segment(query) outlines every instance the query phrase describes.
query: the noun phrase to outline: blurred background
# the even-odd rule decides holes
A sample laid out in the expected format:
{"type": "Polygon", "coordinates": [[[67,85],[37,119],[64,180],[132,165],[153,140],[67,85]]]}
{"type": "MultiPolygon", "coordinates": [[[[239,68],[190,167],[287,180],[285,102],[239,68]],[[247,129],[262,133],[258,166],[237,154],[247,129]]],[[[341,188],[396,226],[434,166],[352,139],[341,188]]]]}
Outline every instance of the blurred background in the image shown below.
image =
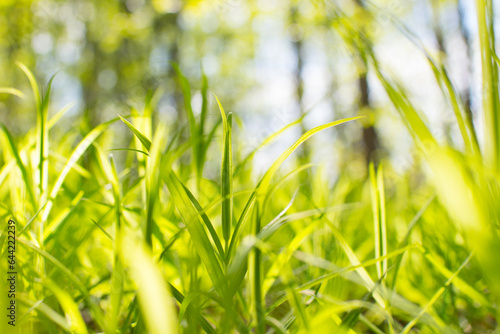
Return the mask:
{"type": "MultiPolygon", "coordinates": [[[[412,34],[435,57],[444,62],[480,134],[482,125],[475,112],[480,106],[480,64],[474,2],[462,0],[379,0],[371,2],[363,0],[224,0],[202,1],[158,0],[71,0],[1,0],[0,5],[0,61],[1,85],[22,89],[29,98],[22,100],[2,94],[0,98],[0,119],[16,134],[24,133],[36,123],[36,117],[28,81],[14,62],[20,61],[33,70],[40,82],[46,83],[57,71],[53,86],[52,101],[49,113],[53,114],[70,102],[74,104],[63,128],[80,129],[83,135],[92,127],[119,114],[130,114],[131,106],[140,109],[149,91],[161,90],[156,116],[166,119],[173,128],[186,125],[183,97],[171,63],[176,63],[191,83],[194,112],[200,113],[202,73],[206,75],[210,90],[219,97],[226,110],[237,114],[234,132],[239,155],[255,149],[266,137],[307,113],[301,126],[288,132],[284,139],[256,157],[257,170],[265,170],[273,158],[304,130],[336,119],[366,114],[362,125],[352,123],[317,136],[308,144],[316,147],[312,152],[305,145],[298,159],[309,154],[322,157],[327,163],[326,173],[336,176],[341,169],[354,177],[365,178],[367,161],[391,160],[395,174],[402,173],[416,163],[411,153],[411,139],[376,78],[360,54],[338,31],[339,19],[357,26],[370,41],[384,67],[403,82],[411,98],[427,118],[436,138],[453,142],[458,132],[450,106],[446,104],[422,51],[407,36],[412,34]]],[[[218,122],[221,114],[212,102],[208,109],[210,122],[218,122]]],[[[122,127],[124,137],[131,133],[122,127]]]]}

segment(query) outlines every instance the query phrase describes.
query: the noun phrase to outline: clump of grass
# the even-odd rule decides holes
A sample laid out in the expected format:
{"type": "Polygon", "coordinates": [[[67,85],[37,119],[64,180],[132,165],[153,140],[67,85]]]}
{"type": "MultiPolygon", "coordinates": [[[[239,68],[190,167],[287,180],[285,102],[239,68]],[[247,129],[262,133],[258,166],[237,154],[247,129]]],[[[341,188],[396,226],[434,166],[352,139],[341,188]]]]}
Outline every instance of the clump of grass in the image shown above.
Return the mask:
{"type": "MultiPolygon", "coordinates": [[[[498,175],[494,125],[485,141],[491,146],[482,157],[473,127],[468,122],[445,68],[428,55],[429,63],[456,116],[465,146],[464,152],[449,143],[438,143],[401,85],[387,76],[370,46],[353,26],[343,23],[341,33],[349,45],[363,53],[414,138],[416,149],[422,151],[430,167],[430,182],[408,190],[408,180],[394,180],[389,162],[369,169],[369,177],[364,182],[341,177],[334,185],[322,179],[310,186],[313,192],[301,192],[301,173],[316,167],[311,163],[293,166],[286,174],[280,168],[304,142],[320,132],[361,118],[351,117],[315,127],[298,138],[254,184],[248,176],[254,154],[291,127],[301,123],[302,117],[264,140],[262,145],[243,159],[232,151],[241,149],[237,132],[232,129],[233,113],[227,113],[216,96],[211,105],[207,79],[203,76],[201,86],[202,104],[198,120],[191,105],[191,86],[178,67],[174,65],[184,96],[187,126],[179,131],[158,120],[154,110],[159,93],[146,95],[145,107],[97,126],[86,134],[57,138],[51,133],[68,108],[49,118],[50,80],[43,96],[33,75],[25,66],[19,65],[30,81],[35,99],[37,118],[35,129],[17,138],[2,124],[2,166],[0,170],[0,214],[4,221],[13,216],[18,228],[18,328],[29,333],[170,333],[177,332],[306,333],[311,331],[338,332],[408,333],[412,331],[450,333],[465,331],[464,324],[486,331],[497,326],[487,318],[497,314],[499,272],[494,263],[500,246],[491,228],[496,225],[498,175]],[[204,172],[209,149],[221,151],[220,177],[208,180],[204,172]],[[113,124],[130,129],[130,144],[114,140],[113,124]],[[210,124],[206,116],[210,108],[219,108],[221,119],[210,124]],[[219,132],[223,140],[214,140],[219,132]]],[[[493,88],[498,76],[492,44],[491,8],[478,0],[484,80],[493,88]]],[[[486,92],[484,112],[494,119],[498,93],[486,92]]],[[[12,88],[0,88],[0,92],[24,98],[24,93],[12,88]]],[[[0,241],[5,259],[5,227],[0,241]]]]}

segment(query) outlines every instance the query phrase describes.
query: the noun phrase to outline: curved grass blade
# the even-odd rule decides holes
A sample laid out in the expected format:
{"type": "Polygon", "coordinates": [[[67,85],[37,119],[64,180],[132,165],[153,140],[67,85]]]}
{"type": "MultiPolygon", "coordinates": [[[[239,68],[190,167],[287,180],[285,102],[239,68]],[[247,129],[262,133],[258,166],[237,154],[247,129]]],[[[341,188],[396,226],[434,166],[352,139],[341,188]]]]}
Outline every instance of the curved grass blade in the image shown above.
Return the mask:
{"type": "Polygon", "coordinates": [[[227,255],[230,259],[234,251],[236,244],[240,238],[240,235],[243,227],[248,219],[249,214],[254,205],[258,195],[266,192],[272,177],[284,161],[305,141],[317,133],[328,128],[362,118],[364,116],[358,116],[356,117],[343,119],[322,125],[314,128],[306,132],[277,159],[264,175],[256,187],[249,199],[236,225],[231,238],[229,249],[227,255]]]}
{"type": "Polygon", "coordinates": [[[210,278],[216,290],[222,297],[226,297],[226,284],[221,266],[218,260],[217,251],[212,245],[200,220],[203,219],[187,193],[185,188],[172,170],[166,170],[163,176],[165,183],[171,194],[171,197],[179,212],[185,224],[192,239],[196,250],[207,270],[210,278]]]}
{"type": "Polygon", "coordinates": [[[69,321],[69,325],[72,333],[79,334],[87,334],[88,331],[77,304],[75,302],[67,292],[59,287],[53,282],[47,278],[43,280],[43,285],[53,292],[55,296],[58,300],[66,316],[69,321]]]}
{"type": "Polygon", "coordinates": [[[29,310],[19,318],[19,323],[22,324],[25,318],[32,310],[36,310],[44,315],[54,323],[67,332],[71,332],[71,328],[64,317],[58,313],[41,300],[37,302],[35,302],[23,296],[17,296],[16,299],[22,303],[30,306],[30,310],[29,310]]]}
{"type": "Polygon", "coordinates": [[[221,171],[221,195],[223,199],[222,203],[221,214],[223,237],[225,241],[225,247],[227,252],[231,232],[232,214],[233,209],[232,186],[233,181],[232,178],[232,140],[231,135],[232,119],[232,115],[230,112],[227,116],[217,96],[214,95],[219,107],[223,124],[223,146],[222,155],[223,155],[221,171]]]}
{"type": "Polygon", "coordinates": [[[142,314],[149,330],[153,334],[177,333],[177,323],[171,296],[164,278],[152,259],[147,249],[134,241],[128,237],[123,238],[123,243],[121,247],[121,260],[130,268],[133,279],[138,289],[138,299],[142,314]]]}
{"type": "Polygon", "coordinates": [[[0,87],[0,93],[10,94],[24,99],[25,97],[24,93],[21,91],[17,89],[8,87],[0,87]]]}
{"type": "Polygon", "coordinates": [[[449,286],[471,259],[474,253],[471,253],[455,272],[449,278],[446,282],[434,295],[430,300],[422,309],[419,314],[406,325],[401,332],[401,334],[405,334],[409,333],[412,328],[416,325],[419,320],[432,306],[437,300],[444,292],[447,286],[449,286]]]}
{"type": "Polygon", "coordinates": [[[24,72],[28,79],[30,83],[34,96],[36,103],[37,110],[39,110],[41,106],[41,96],[39,90],[38,85],[34,76],[30,70],[23,64],[20,62],[16,62],[16,65],[24,72]]]}
{"type": "Polygon", "coordinates": [[[100,309],[92,300],[88,291],[84,285],[80,281],[77,276],[62,263],[52,255],[30,243],[21,239],[17,239],[18,243],[36,252],[51,262],[65,274],[70,280],[78,289],[84,298],[87,304],[91,310],[96,321],[100,326],[102,328],[104,328],[104,317],[100,309]]]}
{"type": "Polygon", "coordinates": [[[29,178],[28,173],[22,161],[13,139],[10,133],[5,125],[2,122],[0,125],[6,137],[11,150],[17,163],[17,165],[21,172],[25,186],[29,196],[31,204],[32,204],[33,208],[37,207],[33,186],[32,187],[30,176],[29,178]]]}
{"type": "Polygon", "coordinates": [[[143,134],[129,122],[124,118],[122,116],[118,115],[119,117],[125,125],[127,125],[137,137],[146,149],[148,152],[151,148],[151,141],[143,134]]]}
{"type": "Polygon", "coordinates": [[[46,208],[42,216],[42,220],[46,221],[52,208],[55,199],[66,177],[73,167],[91,144],[96,140],[109,125],[117,121],[119,119],[114,119],[107,122],[101,124],[88,133],[77,146],[72,153],[68,159],[65,165],[59,175],[51,191],[46,208]]]}

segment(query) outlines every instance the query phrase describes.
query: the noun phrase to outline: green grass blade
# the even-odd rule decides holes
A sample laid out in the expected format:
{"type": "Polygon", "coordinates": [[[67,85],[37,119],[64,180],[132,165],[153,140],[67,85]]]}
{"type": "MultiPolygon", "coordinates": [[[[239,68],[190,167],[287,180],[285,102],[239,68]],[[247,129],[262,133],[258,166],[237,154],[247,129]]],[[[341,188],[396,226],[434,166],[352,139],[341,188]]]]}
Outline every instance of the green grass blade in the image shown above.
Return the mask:
{"type": "Polygon", "coordinates": [[[88,133],[77,146],[73,151],[63,168],[58,177],[51,191],[46,208],[43,215],[43,221],[47,221],[46,220],[52,208],[55,199],[58,193],[61,188],[66,177],[71,170],[87,149],[102,133],[107,127],[119,119],[113,119],[98,126],[88,133]]]}
{"type": "Polygon", "coordinates": [[[131,269],[131,276],[137,286],[138,292],[138,299],[142,314],[146,322],[149,332],[154,334],[177,333],[177,322],[171,295],[168,290],[168,287],[162,274],[155,264],[146,247],[136,243],[129,237],[123,238],[123,243],[121,247],[121,260],[131,269]]]}
{"type": "Polygon", "coordinates": [[[41,313],[62,329],[68,332],[71,332],[71,328],[65,318],[50,307],[46,304],[41,301],[35,302],[24,296],[16,296],[16,299],[22,303],[30,306],[29,310],[19,318],[18,322],[21,328],[23,323],[30,313],[34,310],[41,313]]]}
{"type": "Polygon", "coordinates": [[[137,137],[146,149],[148,152],[151,148],[151,141],[143,134],[129,122],[124,118],[122,116],[118,115],[119,117],[125,125],[127,125],[137,137]]]}
{"type": "Polygon", "coordinates": [[[362,116],[343,119],[329,123],[313,128],[305,133],[292,145],[284,152],[280,156],[271,166],[261,179],[248,201],[236,225],[232,235],[228,253],[228,256],[231,257],[235,249],[236,243],[240,240],[240,236],[243,227],[248,219],[248,217],[255,203],[257,196],[261,194],[266,193],[273,175],[287,158],[304,142],[311,137],[321,131],[331,127],[362,118],[364,117],[362,116]]]}
{"type": "Polygon", "coordinates": [[[19,62],[16,62],[16,65],[24,72],[28,79],[30,83],[34,96],[36,104],[37,110],[39,110],[41,106],[41,96],[39,90],[38,85],[34,76],[30,70],[23,64],[19,62]]]}
{"type": "Polygon", "coordinates": [[[6,87],[0,87],[0,93],[10,94],[21,98],[25,98],[24,92],[23,94],[20,90],[14,88],[6,87]]]}
{"type": "Polygon", "coordinates": [[[87,334],[88,331],[77,304],[75,302],[67,292],[48,279],[44,279],[43,283],[47,288],[53,292],[55,296],[58,300],[68,320],[71,329],[71,333],[80,334],[87,334]]]}
{"type": "Polygon", "coordinates": [[[476,7],[478,27],[482,69],[482,85],[483,107],[485,130],[485,151],[487,160],[496,172],[500,165],[500,132],[499,128],[500,122],[500,116],[495,108],[498,103],[497,98],[498,97],[497,84],[498,77],[494,77],[494,65],[492,62],[492,49],[489,26],[494,23],[489,21],[489,9],[487,5],[488,0],[476,0],[476,7]]]}
{"type": "Polygon", "coordinates": [[[216,290],[222,297],[226,297],[225,288],[226,284],[221,266],[218,260],[217,251],[212,245],[200,220],[201,218],[198,211],[186,192],[182,184],[172,170],[167,170],[164,176],[165,183],[171,194],[171,197],[175,204],[185,224],[192,239],[196,250],[207,270],[216,290]]]}
{"type": "Polygon", "coordinates": [[[191,92],[188,80],[184,76],[181,71],[178,65],[172,62],[171,64],[177,75],[178,79],[184,99],[184,107],[187,114],[188,121],[190,132],[190,138],[193,156],[195,171],[198,179],[202,175],[198,175],[199,169],[198,170],[200,155],[199,155],[201,139],[199,135],[199,131],[193,111],[191,103],[191,92]]]}
{"type": "Polygon", "coordinates": [[[5,125],[2,123],[0,125],[7,139],[9,145],[18,167],[20,169],[26,189],[31,203],[34,209],[37,207],[34,191],[31,180],[25,167],[22,161],[12,136],[5,125]]]}
{"type": "Polygon", "coordinates": [[[154,212],[155,208],[158,204],[158,200],[160,195],[160,187],[162,186],[161,171],[161,165],[162,153],[165,145],[166,131],[166,126],[162,121],[157,128],[150,149],[150,155],[146,162],[146,213],[145,236],[146,244],[152,247],[152,237],[154,226],[154,212]]]}
{"type": "Polygon", "coordinates": [[[444,292],[447,286],[449,286],[471,259],[473,255],[472,252],[460,266],[446,282],[434,295],[429,301],[422,309],[420,313],[405,326],[401,332],[401,334],[405,334],[409,333],[412,328],[416,325],[419,320],[432,306],[437,300],[444,292]]]}
{"type": "Polygon", "coordinates": [[[25,241],[21,239],[17,239],[18,243],[34,251],[39,254],[52,263],[64,273],[69,279],[78,289],[86,301],[97,323],[103,328],[104,326],[104,317],[101,310],[94,303],[91,299],[88,291],[85,286],[73,272],[57,259],[55,257],[43,250],[42,250],[31,243],[25,241]]]}
{"type": "Polygon", "coordinates": [[[227,116],[217,96],[215,96],[217,102],[220,110],[223,124],[223,155],[221,171],[221,195],[223,199],[221,211],[223,235],[226,245],[226,252],[227,250],[231,233],[232,213],[233,208],[232,187],[233,180],[232,179],[232,141],[231,137],[232,115],[230,112],[227,116]]]}

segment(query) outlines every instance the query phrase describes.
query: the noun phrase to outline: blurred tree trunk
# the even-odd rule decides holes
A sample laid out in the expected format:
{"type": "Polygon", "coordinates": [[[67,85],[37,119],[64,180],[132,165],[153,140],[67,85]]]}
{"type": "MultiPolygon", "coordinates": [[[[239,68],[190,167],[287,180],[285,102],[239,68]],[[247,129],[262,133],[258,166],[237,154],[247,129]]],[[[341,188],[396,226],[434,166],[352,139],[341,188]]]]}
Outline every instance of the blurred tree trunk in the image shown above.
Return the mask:
{"type": "MultiPolygon", "coordinates": [[[[297,5],[292,5],[290,12],[290,33],[291,35],[293,48],[296,60],[296,66],[294,71],[295,91],[296,102],[300,118],[305,112],[303,97],[304,92],[303,71],[304,64],[303,39],[303,32],[301,31],[299,15],[300,15],[297,5]]],[[[301,148],[298,153],[301,164],[305,164],[309,159],[309,146],[307,141],[301,145],[301,148]]],[[[300,122],[301,132],[304,133],[307,131],[303,122],[300,122]]]]}
{"type": "MultiPolygon", "coordinates": [[[[296,66],[294,71],[295,91],[296,104],[299,112],[299,117],[302,117],[306,111],[305,110],[303,97],[304,93],[304,86],[303,75],[304,59],[303,40],[304,34],[300,22],[300,14],[296,4],[292,4],[290,12],[290,24],[289,28],[294,52],[296,60],[296,66]]],[[[306,196],[310,196],[312,192],[312,185],[313,181],[310,169],[309,169],[300,174],[301,190],[306,196]]],[[[298,153],[298,160],[300,165],[304,165],[311,161],[310,153],[311,151],[309,141],[305,141],[299,148],[298,153]]],[[[302,119],[300,123],[301,130],[301,134],[304,134],[307,130],[302,119]]]]}
{"type": "MultiPolygon", "coordinates": [[[[379,158],[377,154],[381,146],[377,132],[372,121],[370,121],[363,127],[362,139],[364,150],[365,160],[367,167],[372,162],[377,166],[379,162],[379,158]]],[[[359,103],[359,111],[368,110],[373,110],[369,99],[370,89],[368,79],[368,68],[364,59],[358,69],[359,76],[358,77],[359,103]]],[[[356,4],[363,10],[366,10],[365,0],[355,0],[356,4]]]]}
{"type": "MultiPolygon", "coordinates": [[[[465,15],[466,15],[464,7],[463,0],[458,0],[457,7],[458,14],[459,20],[459,25],[462,39],[466,47],[467,51],[467,58],[466,87],[462,93],[463,98],[465,106],[466,115],[473,128],[474,126],[472,108],[471,100],[472,86],[472,72],[473,48],[469,30],[467,28],[465,22],[465,15]]],[[[475,131],[471,134],[475,135],[475,131]]]]}

